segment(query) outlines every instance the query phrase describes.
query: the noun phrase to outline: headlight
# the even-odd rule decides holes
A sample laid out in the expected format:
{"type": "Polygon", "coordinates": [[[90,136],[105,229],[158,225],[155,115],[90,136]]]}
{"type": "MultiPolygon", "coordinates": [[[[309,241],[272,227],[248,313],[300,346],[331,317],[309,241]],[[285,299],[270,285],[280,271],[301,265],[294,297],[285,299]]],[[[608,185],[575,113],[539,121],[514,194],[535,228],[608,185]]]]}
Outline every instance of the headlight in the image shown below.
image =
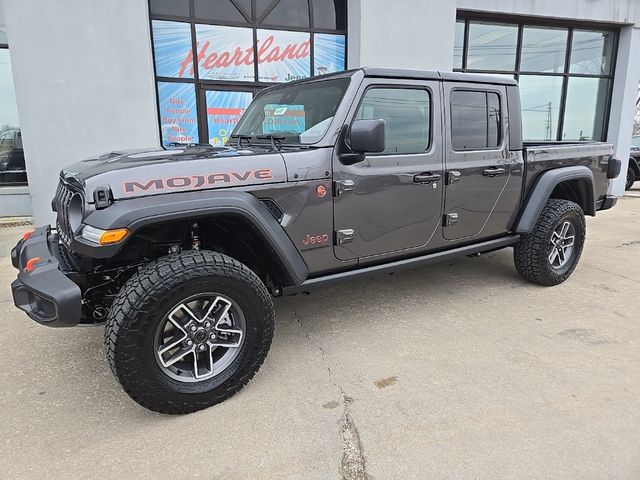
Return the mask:
{"type": "Polygon", "coordinates": [[[105,230],[90,226],[91,225],[84,225],[81,236],[88,241],[101,245],[105,245],[118,243],[124,239],[129,233],[128,229],[124,228],[109,230],[105,230]]]}

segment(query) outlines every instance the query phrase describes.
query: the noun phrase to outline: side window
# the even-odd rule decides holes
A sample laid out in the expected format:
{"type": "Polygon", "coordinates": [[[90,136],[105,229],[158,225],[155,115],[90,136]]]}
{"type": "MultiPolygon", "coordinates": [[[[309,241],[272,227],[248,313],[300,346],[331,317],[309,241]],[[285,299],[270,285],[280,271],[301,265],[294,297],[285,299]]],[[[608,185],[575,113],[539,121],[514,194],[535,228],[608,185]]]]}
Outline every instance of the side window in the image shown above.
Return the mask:
{"type": "Polygon", "coordinates": [[[356,114],[355,120],[362,120],[385,119],[385,137],[386,147],[382,154],[407,154],[424,152],[429,148],[430,136],[430,95],[428,91],[420,89],[398,88],[375,88],[367,90],[356,114]]]}
{"type": "Polygon", "coordinates": [[[499,147],[501,141],[502,122],[499,95],[493,92],[455,90],[450,93],[451,115],[451,126],[452,146],[454,150],[476,150],[499,147]]]}

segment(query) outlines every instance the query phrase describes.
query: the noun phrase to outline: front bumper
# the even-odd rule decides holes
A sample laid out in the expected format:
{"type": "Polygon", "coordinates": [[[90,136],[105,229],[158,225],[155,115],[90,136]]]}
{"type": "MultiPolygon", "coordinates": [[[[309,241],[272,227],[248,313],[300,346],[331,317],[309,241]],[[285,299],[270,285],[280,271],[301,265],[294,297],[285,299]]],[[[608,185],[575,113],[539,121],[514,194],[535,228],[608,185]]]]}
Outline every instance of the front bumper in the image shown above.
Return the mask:
{"type": "Polygon", "coordinates": [[[12,293],[15,305],[35,321],[44,325],[57,327],[77,325],[80,321],[81,315],[82,296],[80,287],[70,280],[60,268],[64,263],[61,259],[57,234],[52,234],[49,226],[37,228],[26,240],[20,240],[10,253],[13,266],[19,270],[17,278],[11,285],[12,293]],[[27,261],[36,258],[40,259],[29,273],[25,268],[27,261]]]}

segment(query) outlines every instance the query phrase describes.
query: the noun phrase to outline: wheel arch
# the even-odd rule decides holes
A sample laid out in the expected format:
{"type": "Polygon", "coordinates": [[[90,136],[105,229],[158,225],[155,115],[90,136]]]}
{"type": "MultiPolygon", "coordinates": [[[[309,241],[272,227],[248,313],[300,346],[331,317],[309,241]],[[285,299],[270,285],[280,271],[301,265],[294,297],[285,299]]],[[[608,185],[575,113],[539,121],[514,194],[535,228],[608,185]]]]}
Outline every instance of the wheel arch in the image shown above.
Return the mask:
{"type": "Polygon", "coordinates": [[[571,166],[550,170],[542,173],[532,188],[526,199],[520,216],[515,229],[517,233],[531,233],[545,205],[550,198],[569,200],[578,204],[587,215],[595,216],[596,210],[593,172],[585,166],[571,166]]]}
{"type": "Polygon", "coordinates": [[[207,246],[224,244],[227,254],[241,261],[246,260],[247,256],[239,255],[243,247],[249,247],[253,255],[261,258],[261,263],[272,269],[281,286],[299,285],[307,278],[308,270],[302,257],[278,221],[260,199],[248,192],[219,191],[168,194],[118,201],[107,209],[94,211],[85,219],[85,223],[101,229],[129,228],[130,234],[124,243],[111,246],[96,246],[81,242],[83,249],[91,248],[92,252],[83,252],[95,258],[112,258],[126,251],[136,240],[148,233],[149,229],[159,227],[179,234],[197,221],[207,238],[212,239],[223,230],[235,225],[235,232],[242,235],[238,242],[219,242],[207,240],[207,246]]]}
{"type": "Polygon", "coordinates": [[[638,159],[634,157],[630,157],[629,160],[629,166],[635,173],[638,178],[640,178],[640,165],[638,159]]]}

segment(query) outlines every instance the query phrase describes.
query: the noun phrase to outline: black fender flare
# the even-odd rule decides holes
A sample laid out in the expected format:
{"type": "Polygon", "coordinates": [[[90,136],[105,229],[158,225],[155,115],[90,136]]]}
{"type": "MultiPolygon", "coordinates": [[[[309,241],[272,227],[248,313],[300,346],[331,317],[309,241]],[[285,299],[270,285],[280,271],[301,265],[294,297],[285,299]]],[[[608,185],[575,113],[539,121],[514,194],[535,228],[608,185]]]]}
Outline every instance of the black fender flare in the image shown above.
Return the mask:
{"type": "MultiPolygon", "coordinates": [[[[83,223],[101,229],[129,228],[129,239],[142,228],[154,224],[186,219],[190,218],[194,219],[219,214],[234,214],[242,217],[255,227],[266,243],[282,263],[293,284],[298,286],[308,277],[308,268],[301,255],[283,228],[267,208],[256,196],[244,191],[227,191],[211,190],[148,196],[117,201],[109,207],[101,210],[95,210],[86,217],[83,223]]],[[[95,258],[110,258],[126,247],[126,241],[120,244],[102,246],[96,245],[76,235],[74,244],[79,253],[95,258]]]]}
{"type": "Polygon", "coordinates": [[[550,170],[541,174],[532,188],[523,206],[522,212],[514,230],[518,233],[530,233],[533,229],[543,209],[556,186],[563,182],[571,180],[587,180],[590,186],[587,190],[587,208],[583,209],[587,215],[595,215],[596,210],[593,172],[587,166],[570,166],[550,170]]]}

